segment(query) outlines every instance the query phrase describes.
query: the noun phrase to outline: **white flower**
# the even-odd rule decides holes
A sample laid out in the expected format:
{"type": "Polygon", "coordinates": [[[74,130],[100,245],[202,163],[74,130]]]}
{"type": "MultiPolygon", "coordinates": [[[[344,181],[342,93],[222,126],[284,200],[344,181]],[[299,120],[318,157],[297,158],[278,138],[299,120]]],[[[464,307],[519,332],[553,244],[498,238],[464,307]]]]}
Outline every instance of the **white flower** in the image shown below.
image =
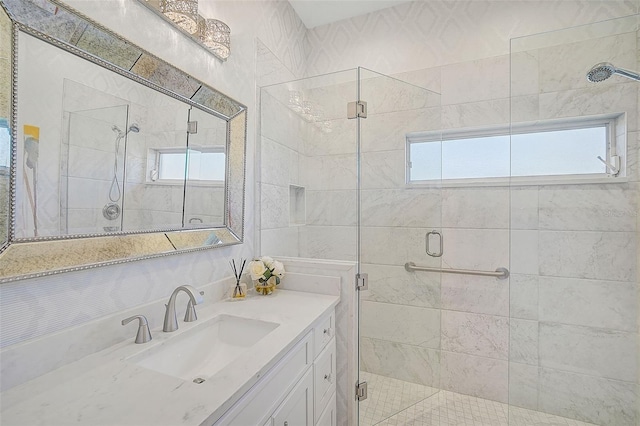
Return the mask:
{"type": "Polygon", "coordinates": [[[272,276],[267,280],[267,284],[272,285],[277,285],[277,278],[276,276],[272,276]]]}
{"type": "Polygon", "coordinates": [[[259,259],[264,263],[264,264],[267,268],[271,269],[274,261],[274,259],[268,256],[264,256],[259,259]]]}
{"type": "Polygon", "coordinates": [[[279,261],[274,261],[271,267],[272,268],[273,268],[272,274],[280,278],[284,277],[285,272],[284,265],[279,261]]]}
{"type": "Polygon", "coordinates": [[[257,280],[261,278],[263,278],[264,274],[267,270],[264,263],[260,260],[254,260],[249,263],[249,272],[253,281],[257,280]]]}

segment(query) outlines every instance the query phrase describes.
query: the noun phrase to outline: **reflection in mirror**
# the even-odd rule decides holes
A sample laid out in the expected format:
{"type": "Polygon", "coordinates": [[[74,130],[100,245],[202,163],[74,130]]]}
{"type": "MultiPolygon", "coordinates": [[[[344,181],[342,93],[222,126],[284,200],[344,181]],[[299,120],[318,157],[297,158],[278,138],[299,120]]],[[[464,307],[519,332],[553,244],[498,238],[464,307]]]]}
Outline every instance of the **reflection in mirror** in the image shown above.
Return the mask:
{"type": "Polygon", "coordinates": [[[0,228],[0,282],[176,253],[237,244],[243,240],[245,171],[246,109],[243,105],[146,52],[55,0],[3,0],[1,4],[0,97],[0,228]]]}
{"type": "Polygon", "coordinates": [[[4,10],[0,8],[0,249],[6,245],[8,241],[9,225],[9,206],[10,202],[9,198],[11,146],[10,121],[11,103],[11,22],[4,10]]]}
{"type": "Polygon", "coordinates": [[[224,223],[226,161],[227,130],[227,122],[197,109],[191,109],[189,120],[191,127],[188,142],[188,151],[185,193],[185,227],[219,226],[224,223]]]}

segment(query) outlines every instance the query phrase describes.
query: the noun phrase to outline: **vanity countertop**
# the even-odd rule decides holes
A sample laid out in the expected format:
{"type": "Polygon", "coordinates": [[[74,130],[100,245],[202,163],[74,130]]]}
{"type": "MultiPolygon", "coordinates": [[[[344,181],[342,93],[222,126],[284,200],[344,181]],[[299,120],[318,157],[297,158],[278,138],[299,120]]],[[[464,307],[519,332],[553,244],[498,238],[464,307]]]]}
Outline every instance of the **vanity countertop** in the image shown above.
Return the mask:
{"type": "Polygon", "coordinates": [[[285,290],[280,290],[269,296],[252,296],[242,301],[225,301],[197,306],[199,321],[185,324],[179,317],[179,330],[174,333],[164,333],[160,330],[152,330],[153,340],[146,344],[135,344],[132,339],[91,355],[20,385],[0,394],[2,425],[55,425],[72,424],[101,425],[188,425],[213,424],[227,410],[310,329],[315,320],[331,310],[339,302],[339,297],[326,295],[285,290]],[[220,314],[226,314],[279,323],[276,329],[220,372],[199,384],[165,375],[138,366],[127,359],[200,324],[220,314]]]}

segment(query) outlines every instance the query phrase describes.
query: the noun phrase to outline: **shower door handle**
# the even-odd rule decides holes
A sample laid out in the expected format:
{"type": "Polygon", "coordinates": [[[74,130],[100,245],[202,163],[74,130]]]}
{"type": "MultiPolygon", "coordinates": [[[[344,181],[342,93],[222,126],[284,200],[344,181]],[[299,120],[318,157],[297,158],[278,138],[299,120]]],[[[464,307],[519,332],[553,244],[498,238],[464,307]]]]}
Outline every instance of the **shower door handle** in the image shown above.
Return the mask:
{"type": "Polygon", "coordinates": [[[440,232],[434,230],[429,232],[425,234],[426,244],[426,252],[428,256],[435,257],[441,257],[443,254],[443,238],[440,232]],[[432,252],[430,249],[431,239],[432,236],[437,236],[439,239],[439,250],[436,252],[432,252]]]}

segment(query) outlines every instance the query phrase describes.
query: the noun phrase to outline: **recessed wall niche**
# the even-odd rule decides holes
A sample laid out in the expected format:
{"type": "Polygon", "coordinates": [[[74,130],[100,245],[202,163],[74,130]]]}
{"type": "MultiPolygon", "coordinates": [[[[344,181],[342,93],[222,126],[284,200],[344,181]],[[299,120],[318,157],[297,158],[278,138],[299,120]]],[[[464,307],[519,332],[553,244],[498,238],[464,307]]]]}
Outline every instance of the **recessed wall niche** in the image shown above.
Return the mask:
{"type": "Polygon", "coordinates": [[[293,185],[289,185],[290,203],[290,218],[289,220],[290,226],[298,226],[306,224],[306,211],[305,207],[306,203],[305,196],[305,188],[300,186],[293,185]]]}

